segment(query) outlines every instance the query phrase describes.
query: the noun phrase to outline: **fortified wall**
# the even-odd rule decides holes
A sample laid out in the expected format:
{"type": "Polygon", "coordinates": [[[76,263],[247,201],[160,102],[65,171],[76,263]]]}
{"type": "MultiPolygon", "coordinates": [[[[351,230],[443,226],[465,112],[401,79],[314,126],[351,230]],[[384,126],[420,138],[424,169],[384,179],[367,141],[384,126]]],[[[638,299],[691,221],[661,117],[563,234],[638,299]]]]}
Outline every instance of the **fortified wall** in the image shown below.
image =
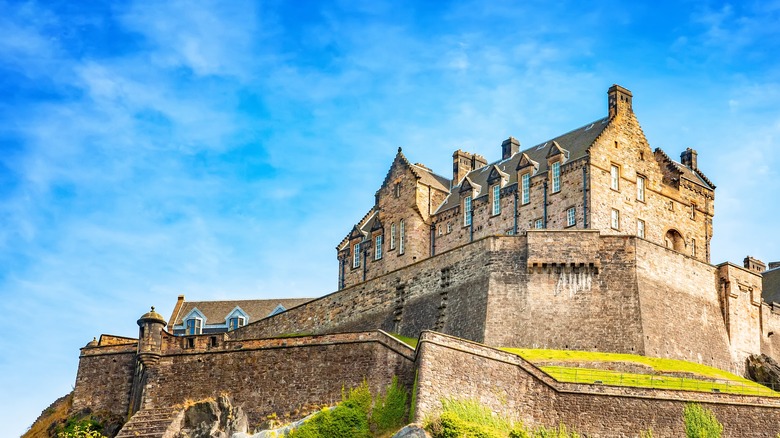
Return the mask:
{"type": "Polygon", "coordinates": [[[532,229],[519,236],[489,236],[348,288],[242,328],[233,334],[238,340],[287,334],[380,329],[416,338],[423,330],[433,330],[489,345],[630,353],[693,361],[742,374],[745,357],[753,353],[778,351],[780,336],[768,335],[780,326],[780,317],[761,301],[761,275],[729,263],[715,266],[634,236],[604,235],[594,230],[559,231],[532,229]]]}

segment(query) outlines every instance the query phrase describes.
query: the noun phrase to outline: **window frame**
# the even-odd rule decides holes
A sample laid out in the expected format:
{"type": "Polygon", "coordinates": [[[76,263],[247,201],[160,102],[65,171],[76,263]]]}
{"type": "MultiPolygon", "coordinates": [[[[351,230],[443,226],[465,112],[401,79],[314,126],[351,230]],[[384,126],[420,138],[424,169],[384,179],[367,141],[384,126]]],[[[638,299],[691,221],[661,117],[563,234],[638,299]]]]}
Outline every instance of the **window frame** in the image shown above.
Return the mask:
{"type": "Polygon", "coordinates": [[[375,236],[375,249],[374,260],[381,260],[383,255],[382,252],[383,235],[379,234],[375,236]]]}
{"type": "Polygon", "coordinates": [[[646,202],[645,191],[646,193],[646,184],[647,178],[642,175],[637,175],[637,200],[640,202],[646,202]]]}
{"type": "Polygon", "coordinates": [[[691,257],[697,257],[697,250],[696,241],[693,237],[691,240],[691,257]]]}
{"type": "Polygon", "coordinates": [[[352,268],[355,269],[360,267],[360,247],[361,245],[359,241],[358,243],[354,244],[352,248],[353,248],[353,259],[352,268]]]}
{"type": "Polygon", "coordinates": [[[237,315],[230,317],[228,321],[228,330],[231,331],[244,326],[246,324],[246,320],[243,316],[237,315]],[[236,321],[236,324],[234,325],[233,321],[236,321]]]}
{"type": "Polygon", "coordinates": [[[611,162],[610,167],[610,189],[616,191],[620,191],[620,166],[611,162]]]}
{"type": "Polygon", "coordinates": [[[552,188],[552,193],[557,193],[561,191],[561,164],[559,160],[555,162],[551,163],[552,188]]]}
{"type": "Polygon", "coordinates": [[[566,228],[576,226],[576,208],[577,207],[573,206],[566,210],[566,224],[567,222],[566,228]]]}
{"type": "Polygon", "coordinates": [[[522,205],[526,205],[530,203],[530,173],[525,173],[521,175],[521,185],[522,205]]]}
{"type": "Polygon", "coordinates": [[[394,250],[396,245],[395,243],[396,241],[395,235],[396,233],[396,227],[395,223],[391,223],[390,243],[390,247],[389,250],[394,250]]]}
{"type": "Polygon", "coordinates": [[[543,218],[539,218],[534,221],[534,229],[544,229],[544,222],[543,218]]]}
{"type": "Polygon", "coordinates": [[[492,216],[500,215],[501,211],[500,198],[500,191],[501,189],[499,184],[497,184],[492,187],[491,191],[492,199],[492,216]]]}
{"type": "Polygon", "coordinates": [[[405,223],[403,219],[402,218],[399,222],[399,255],[403,255],[405,251],[404,243],[405,241],[405,223]]]}
{"type": "Polygon", "coordinates": [[[198,335],[202,334],[203,324],[203,319],[195,316],[185,319],[185,334],[190,335],[198,335]],[[192,327],[190,327],[190,322],[193,322],[192,327]]]}
{"type": "Polygon", "coordinates": [[[646,238],[646,222],[642,219],[637,219],[637,237],[644,239],[646,238]]]}
{"type": "Polygon", "coordinates": [[[469,196],[464,197],[463,204],[463,211],[464,217],[463,219],[464,227],[470,226],[472,223],[472,216],[471,212],[473,207],[472,202],[472,198],[469,194],[469,196]]]}
{"type": "Polygon", "coordinates": [[[620,211],[616,209],[613,208],[611,211],[611,219],[610,224],[612,229],[619,231],[620,229],[620,211]]]}

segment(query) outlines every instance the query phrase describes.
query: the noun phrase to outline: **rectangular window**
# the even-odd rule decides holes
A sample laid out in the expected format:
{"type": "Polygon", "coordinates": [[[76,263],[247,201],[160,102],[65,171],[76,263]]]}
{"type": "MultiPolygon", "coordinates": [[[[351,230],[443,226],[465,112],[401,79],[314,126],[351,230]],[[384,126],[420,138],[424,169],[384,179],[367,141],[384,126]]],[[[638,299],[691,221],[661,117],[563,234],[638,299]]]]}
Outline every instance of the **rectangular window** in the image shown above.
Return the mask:
{"type": "Polygon", "coordinates": [[[390,250],[395,249],[395,242],[396,228],[395,223],[392,223],[391,226],[390,246],[390,250]]]}
{"type": "Polygon", "coordinates": [[[641,176],[637,176],[637,200],[643,202],[645,202],[645,178],[641,176]]]}
{"type": "Polygon", "coordinates": [[[472,221],[471,208],[472,208],[471,201],[471,196],[468,196],[464,198],[463,206],[464,218],[464,226],[468,226],[471,225],[472,221]]]}
{"type": "Polygon", "coordinates": [[[438,227],[438,235],[441,236],[443,235],[443,228],[441,224],[439,224],[438,227]]]}
{"type": "Polygon", "coordinates": [[[695,219],[696,217],[696,205],[695,203],[691,203],[690,210],[690,217],[691,219],[695,219]]]}
{"type": "Polygon", "coordinates": [[[641,238],[645,238],[645,223],[643,220],[639,219],[637,221],[637,236],[641,238]]]}
{"type": "Polygon", "coordinates": [[[543,229],[544,226],[543,219],[536,219],[534,227],[537,229],[543,229]]]}
{"type": "Polygon", "coordinates": [[[611,214],[611,227],[616,230],[620,230],[620,224],[619,211],[615,209],[612,209],[611,214]]]}
{"type": "Polygon", "coordinates": [[[496,215],[500,214],[501,209],[500,206],[500,186],[496,184],[493,188],[492,193],[493,197],[492,210],[492,215],[496,215]]]}
{"type": "Polygon", "coordinates": [[[382,235],[380,234],[375,237],[375,260],[380,260],[382,257],[382,235]]]}
{"type": "Polygon", "coordinates": [[[691,239],[691,255],[692,257],[696,257],[696,252],[697,248],[696,247],[696,243],[695,239],[691,239]]]}
{"type": "Polygon", "coordinates": [[[234,330],[245,325],[245,321],[243,317],[233,317],[229,319],[229,330],[234,330]]]}
{"type": "Polygon", "coordinates": [[[400,231],[399,250],[399,254],[404,254],[405,231],[405,224],[403,219],[401,219],[399,225],[400,231]]]}
{"type": "Polygon", "coordinates": [[[446,230],[447,234],[451,233],[452,229],[452,225],[450,221],[449,223],[448,221],[446,230]]]}
{"type": "Polygon", "coordinates": [[[560,179],[560,162],[552,163],[552,192],[555,193],[560,191],[561,182],[560,179]]]}
{"type": "Polygon", "coordinates": [[[201,334],[202,328],[202,320],[198,318],[191,318],[186,321],[186,333],[190,335],[196,335],[201,334]]]}
{"type": "Polygon", "coordinates": [[[530,203],[530,174],[527,173],[522,175],[521,181],[522,183],[522,204],[524,205],[530,203]]]}
{"type": "Polygon", "coordinates": [[[567,210],[566,214],[567,222],[567,227],[575,226],[576,222],[576,212],[575,207],[572,207],[567,210]]]}
{"type": "Polygon", "coordinates": [[[353,246],[353,268],[356,268],[360,266],[360,243],[358,243],[353,246]]]}
{"type": "Polygon", "coordinates": [[[616,191],[619,190],[620,171],[618,166],[613,164],[614,165],[611,165],[610,173],[611,177],[611,189],[616,191]]]}

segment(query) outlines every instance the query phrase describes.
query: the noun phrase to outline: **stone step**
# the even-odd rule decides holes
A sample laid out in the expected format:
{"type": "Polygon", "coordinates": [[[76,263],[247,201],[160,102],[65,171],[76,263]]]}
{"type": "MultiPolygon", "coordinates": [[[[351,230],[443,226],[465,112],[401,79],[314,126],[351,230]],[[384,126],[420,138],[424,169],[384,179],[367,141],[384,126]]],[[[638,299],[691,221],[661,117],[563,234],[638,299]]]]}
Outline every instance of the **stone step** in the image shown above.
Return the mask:
{"type": "Polygon", "coordinates": [[[140,411],[134,414],[119,432],[116,438],[163,438],[172,422],[174,421],[179,413],[177,410],[169,408],[163,408],[159,409],[149,409],[140,411]]]}

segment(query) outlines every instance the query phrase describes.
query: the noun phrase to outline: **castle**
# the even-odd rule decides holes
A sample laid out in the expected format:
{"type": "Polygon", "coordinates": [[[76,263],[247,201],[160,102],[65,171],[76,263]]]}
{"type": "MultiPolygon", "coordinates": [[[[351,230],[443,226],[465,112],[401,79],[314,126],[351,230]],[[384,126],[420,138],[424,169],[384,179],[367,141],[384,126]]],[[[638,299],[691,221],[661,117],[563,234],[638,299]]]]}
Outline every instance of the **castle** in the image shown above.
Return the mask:
{"type": "Polygon", "coordinates": [[[760,352],[779,358],[780,309],[762,300],[762,263],[750,258],[743,265],[709,263],[715,186],[698,167],[696,150],[686,149],[677,163],[659,148],[652,152],[633,111],[631,92],[617,84],[608,90],[608,116],[524,151],[513,137],[501,143],[502,159],[490,165],[482,156],[458,150],[453,155],[453,179],[437,175],[423,165],[409,163],[400,148],[369,210],[338,245],[338,291],[246,324],[225,320],[227,330],[202,331],[192,310],[171,317],[173,328],[153,309],[138,320],[138,340],[105,335],[82,349],[72,409],[104,410],[137,419],[190,400],[229,393],[256,423],[266,415],[339,400],[341,388],[365,380],[378,389],[395,377],[417,395],[412,417],[419,419],[438,410],[443,397],[473,398],[532,425],[564,422],[591,436],[623,436],[609,433],[620,429],[630,437],[651,426],[661,436],[679,435],[678,412],[685,401],[697,401],[710,407],[736,436],[775,436],[780,403],[774,398],[559,383],[521,358],[490,347],[527,347],[629,353],[693,361],[742,374],[746,356],[760,352]],[[416,350],[388,335],[387,331],[421,339],[416,350]]]}

